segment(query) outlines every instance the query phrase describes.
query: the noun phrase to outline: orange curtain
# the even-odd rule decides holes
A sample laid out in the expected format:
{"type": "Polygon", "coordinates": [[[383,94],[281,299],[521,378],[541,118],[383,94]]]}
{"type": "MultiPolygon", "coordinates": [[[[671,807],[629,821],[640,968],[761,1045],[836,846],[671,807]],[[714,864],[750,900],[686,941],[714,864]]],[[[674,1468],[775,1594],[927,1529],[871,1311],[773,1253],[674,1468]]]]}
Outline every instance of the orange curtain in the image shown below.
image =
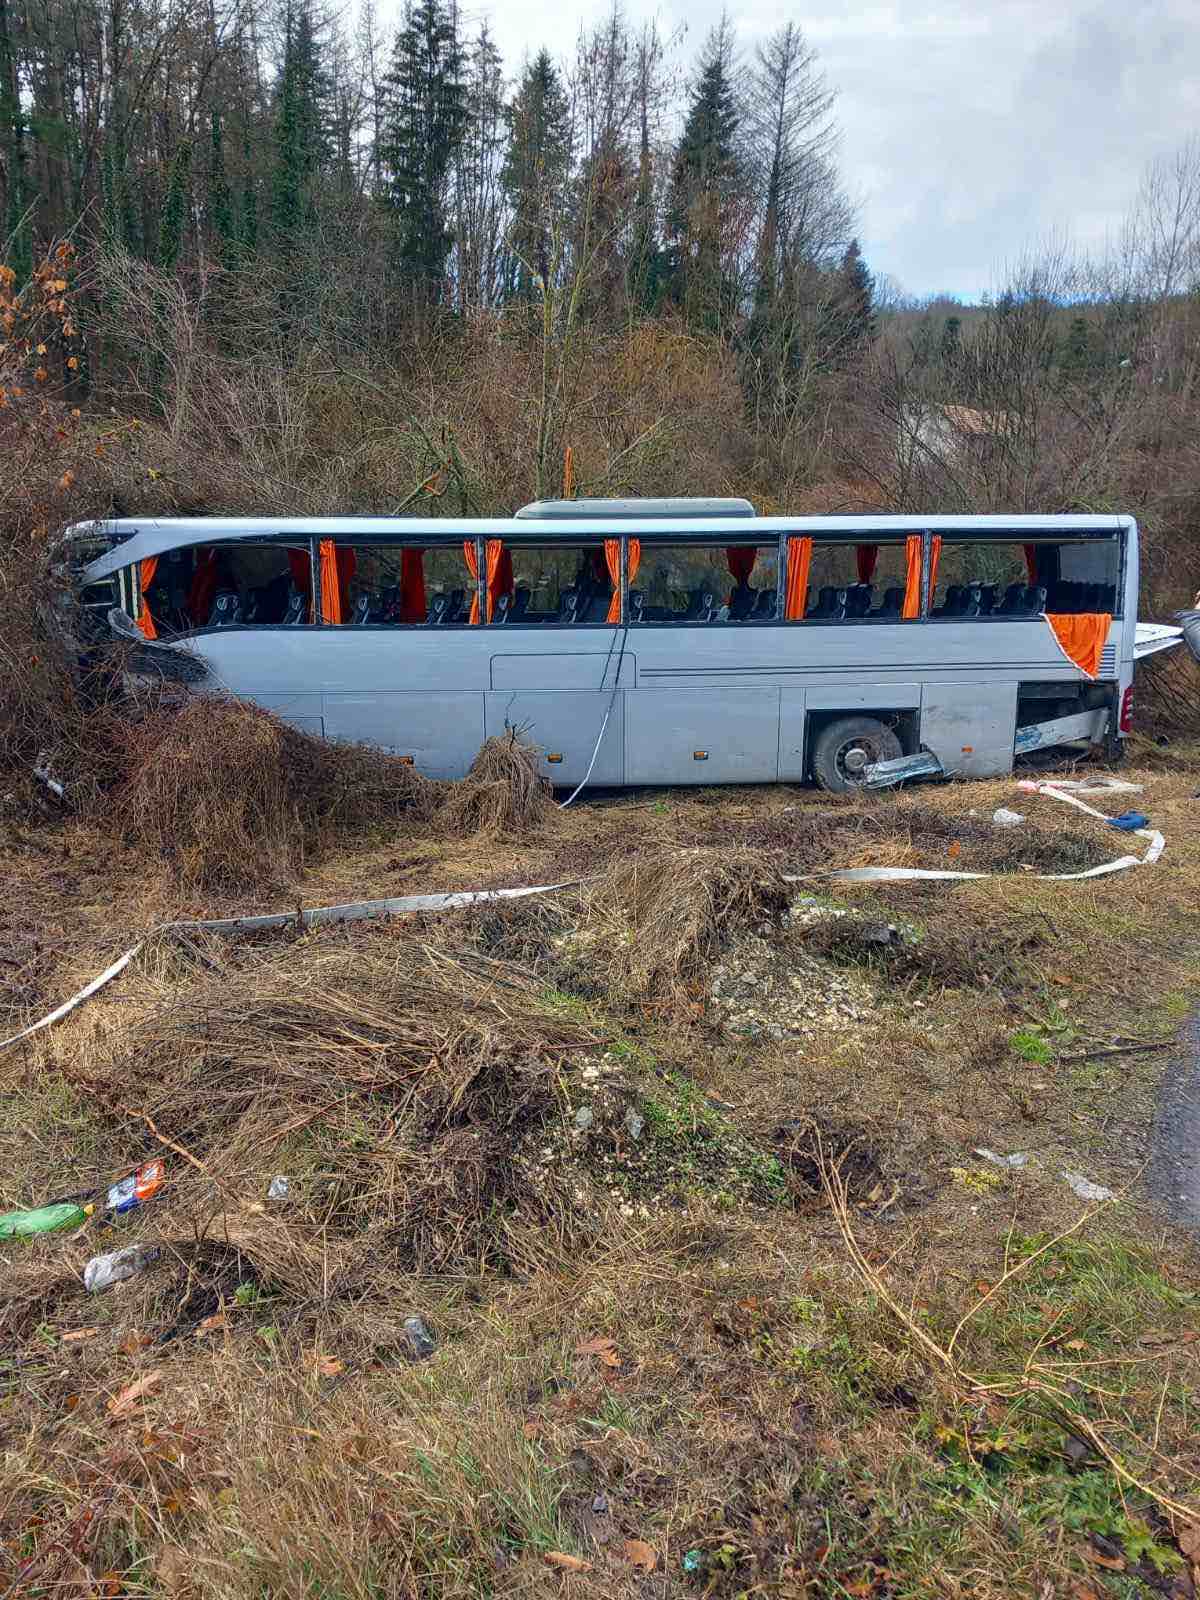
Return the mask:
{"type": "Polygon", "coordinates": [[[906,537],[906,582],[904,600],[901,615],[903,619],[917,618],[920,613],[922,536],[918,534],[906,537]]]}
{"type": "Polygon", "coordinates": [[[137,623],[144,636],[149,640],[157,639],[157,629],[148,605],[147,592],[153,580],[158,564],[158,556],[143,558],[139,564],[139,581],[141,592],[141,601],[137,623]]]}
{"type": "Polygon", "coordinates": [[[606,623],[615,624],[620,622],[620,539],[605,539],[604,544],[604,554],[608,575],[613,586],[613,591],[606,619],[606,623]]]}
{"type": "Polygon", "coordinates": [[[189,618],[194,626],[204,626],[209,617],[217,583],[217,556],[214,548],[200,548],[196,553],[194,568],[187,599],[186,606],[189,618]]]}
{"type": "Polygon", "coordinates": [[[805,615],[809,575],[811,564],[813,542],[810,536],[798,537],[789,537],[785,597],[785,620],[802,620],[805,615]]]}
{"type": "Polygon", "coordinates": [[[349,580],[356,572],[356,557],[352,548],[338,549],[332,539],[322,539],[319,544],[322,617],[326,623],[339,624],[343,622],[347,601],[346,588],[349,580]]]}
{"type": "Polygon", "coordinates": [[[1097,676],[1102,655],[1110,629],[1112,618],[1111,614],[1046,614],[1046,618],[1062,650],[1085,673],[1093,679],[1097,676]]]}
{"type": "Polygon", "coordinates": [[[474,584],[469,620],[472,625],[478,624],[479,618],[478,585],[479,569],[475,542],[472,538],[463,541],[464,558],[471,578],[474,584]]]}
{"type": "Polygon", "coordinates": [[[1023,549],[1029,584],[1034,585],[1037,581],[1037,568],[1036,545],[1026,544],[1023,549]]]}
{"type": "Polygon", "coordinates": [[[400,621],[404,623],[425,623],[427,616],[427,605],[423,566],[424,548],[405,548],[401,554],[400,600],[400,621]]]}
{"type": "Polygon", "coordinates": [[[931,541],[931,556],[929,588],[930,603],[931,607],[936,588],[942,543],[942,535],[933,535],[931,541]]]}
{"type": "Polygon", "coordinates": [[[878,555],[878,545],[871,544],[856,545],[856,566],[858,581],[865,584],[871,581],[877,565],[878,555]]]}

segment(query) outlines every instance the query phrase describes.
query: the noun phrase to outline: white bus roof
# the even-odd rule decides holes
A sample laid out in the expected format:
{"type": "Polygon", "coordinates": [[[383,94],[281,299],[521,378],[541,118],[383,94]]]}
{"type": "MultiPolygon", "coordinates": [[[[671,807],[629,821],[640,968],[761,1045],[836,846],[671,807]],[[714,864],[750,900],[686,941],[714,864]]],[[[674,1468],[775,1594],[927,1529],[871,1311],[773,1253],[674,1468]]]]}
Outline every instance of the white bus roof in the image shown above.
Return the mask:
{"type": "MultiPolygon", "coordinates": [[[[117,540],[121,541],[85,566],[82,576],[91,583],[138,561],[178,548],[241,541],[306,543],[311,537],[372,542],[386,539],[438,543],[470,537],[577,541],[631,532],[636,512],[549,515],[549,503],[541,503],[533,514],[523,518],[438,518],[366,516],[122,518],[75,525],[65,531],[64,540],[117,540]]],[[[645,514],[647,536],[744,540],[776,536],[783,532],[832,537],[898,537],[917,532],[1036,537],[1117,533],[1135,526],[1129,515],[931,515],[748,516],[742,511],[704,516],[654,511],[645,514]]]]}

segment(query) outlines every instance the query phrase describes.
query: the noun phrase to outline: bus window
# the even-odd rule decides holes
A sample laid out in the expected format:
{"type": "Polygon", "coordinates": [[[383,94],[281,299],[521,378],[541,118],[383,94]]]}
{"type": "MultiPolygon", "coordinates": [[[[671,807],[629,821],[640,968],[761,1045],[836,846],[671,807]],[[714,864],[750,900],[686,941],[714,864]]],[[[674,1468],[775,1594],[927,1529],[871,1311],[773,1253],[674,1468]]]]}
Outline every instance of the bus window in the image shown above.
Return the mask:
{"type": "Polygon", "coordinates": [[[566,546],[560,543],[535,545],[506,542],[505,551],[511,559],[511,593],[506,599],[502,592],[496,596],[492,624],[552,625],[593,624],[609,622],[615,588],[604,541],[566,546]]]}
{"type": "Polygon", "coordinates": [[[1042,543],[1034,547],[1039,575],[1038,579],[1047,589],[1047,611],[1057,614],[1106,613],[1113,616],[1121,614],[1120,591],[1120,549],[1116,540],[1089,539],[1051,544],[1042,543]]]}
{"type": "Polygon", "coordinates": [[[936,569],[931,580],[931,617],[950,620],[984,616],[1037,616],[1045,609],[1046,593],[1037,580],[1036,568],[1027,559],[1024,544],[1013,541],[992,543],[943,539],[938,549],[936,569]]]}
{"type": "Polygon", "coordinates": [[[825,623],[855,621],[895,622],[901,620],[908,578],[908,555],[905,541],[854,543],[845,540],[820,541],[793,534],[789,540],[789,572],[785,587],[785,620],[825,623]]]}
{"type": "MultiPolygon", "coordinates": [[[[320,540],[323,619],[333,625],[448,625],[469,623],[478,586],[461,541],[450,545],[421,547],[392,544],[347,545],[320,540]]],[[[471,554],[475,558],[475,541],[470,540],[471,554]]]]}
{"type": "Polygon", "coordinates": [[[309,550],[307,545],[293,549],[276,544],[239,543],[235,545],[186,547],[143,560],[136,573],[141,597],[138,622],[148,637],[170,637],[206,628],[239,625],[298,625],[310,621],[312,612],[309,550]]]}
{"type": "Polygon", "coordinates": [[[642,623],[735,623],[777,620],[778,543],[665,546],[648,544],[643,538],[636,570],[631,570],[629,586],[630,621],[642,623]]]}

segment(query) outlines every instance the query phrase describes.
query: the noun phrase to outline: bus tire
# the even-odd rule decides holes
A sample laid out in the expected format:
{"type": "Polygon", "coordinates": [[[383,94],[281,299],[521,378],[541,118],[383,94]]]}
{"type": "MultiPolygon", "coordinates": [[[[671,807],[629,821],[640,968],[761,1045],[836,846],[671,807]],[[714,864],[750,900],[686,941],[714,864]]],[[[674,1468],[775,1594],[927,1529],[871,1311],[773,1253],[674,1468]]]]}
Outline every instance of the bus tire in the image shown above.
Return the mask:
{"type": "Polygon", "coordinates": [[[817,734],[813,744],[811,763],[812,776],[819,787],[827,792],[849,792],[862,787],[861,769],[867,765],[901,756],[902,746],[895,732],[876,718],[856,716],[840,718],[827,724],[817,734]]]}

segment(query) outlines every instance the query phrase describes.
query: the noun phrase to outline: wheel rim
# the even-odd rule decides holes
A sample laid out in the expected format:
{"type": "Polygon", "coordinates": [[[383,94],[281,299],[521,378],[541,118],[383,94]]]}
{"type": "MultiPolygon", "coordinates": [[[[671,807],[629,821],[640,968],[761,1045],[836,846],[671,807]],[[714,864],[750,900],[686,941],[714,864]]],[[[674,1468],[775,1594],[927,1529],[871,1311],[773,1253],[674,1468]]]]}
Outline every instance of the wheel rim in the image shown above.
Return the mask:
{"type": "Polygon", "coordinates": [[[876,742],[867,736],[858,736],[839,745],[835,753],[834,762],[836,773],[845,783],[860,785],[865,781],[865,769],[879,758],[879,748],[876,742]]]}

